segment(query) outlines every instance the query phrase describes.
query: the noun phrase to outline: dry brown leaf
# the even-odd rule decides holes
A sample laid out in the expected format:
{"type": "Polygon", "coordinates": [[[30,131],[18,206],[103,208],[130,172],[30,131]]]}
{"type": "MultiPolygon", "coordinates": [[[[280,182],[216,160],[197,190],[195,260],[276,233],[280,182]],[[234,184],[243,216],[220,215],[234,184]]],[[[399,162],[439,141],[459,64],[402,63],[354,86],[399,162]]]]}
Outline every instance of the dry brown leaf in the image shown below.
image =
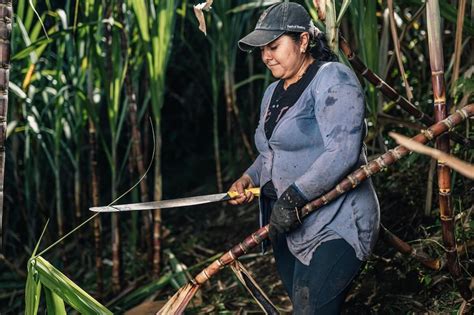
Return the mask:
{"type": "Polygon", "coordinates": [[[474,165],[465,162],[455,157],[433,148],[424,145],[399,134],[390,131],[389,135],[399,144],[405,147],[410,150],[429,156],[439,161],[443,161],[446,165],[455,170],[461,174],[471,179],[474,179],[474,165]]]}
{"type": "Polygon", "coordinates": [[[317,11],[318,17],[321,21],[325,21],[326,15],[326,0],[313,0],[313,3],[317,11]]]}
{"type": "Polygon", "coordinates": [[[203,12],[203,10],[209,11],[212,4],[213,0],[205,0],[207,1],[196,5],[194,5],[194,12],[199,24],[199,30],[200,30],[206,35],[207,35],[206,24],[203,12]]]}

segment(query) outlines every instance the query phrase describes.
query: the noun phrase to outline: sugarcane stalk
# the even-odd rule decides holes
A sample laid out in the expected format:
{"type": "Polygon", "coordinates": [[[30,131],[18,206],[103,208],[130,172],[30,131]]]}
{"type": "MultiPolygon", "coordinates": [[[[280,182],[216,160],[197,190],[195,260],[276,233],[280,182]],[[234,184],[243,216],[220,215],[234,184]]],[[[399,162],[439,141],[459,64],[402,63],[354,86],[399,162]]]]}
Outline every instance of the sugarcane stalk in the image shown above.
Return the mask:
{"type": "Polygon", "coordinates": [[[454,55],[454,62],[452,76],[451,80],[452,96],[455,97],[457,92],[457,81],[459,77],[460,67],[462,48],[462,35],[463,30],[464,20],[466,5],[466,0],[460,0],[458,4],[458,10],[456,28],[455,44],[454,55]]]}
{"type": "Polygon", "coordinates": [[[427,267],[431,269],[436,271],[440,269],[442,265],[440,259],[433,259],[423,252],[419,251],[415,249],[409,244],[405,242],[398,237],[390,231],[383,225],[381,225],[380,233],[382,237],[396,249],[403,254],[407,255],[412,257],[427,267]]]}
{"type": "MultiPolygon", "coordinates": [[[[344,37],[340,36],[339,46],[356,72],[357,72],[361,75],[381,91],[382,94],[399,105],[404,110],[415,117],[418,120],[427,126],[431,125],[435,122],[432,118],[424,113],[404,97],[397,92],[394,88],[389,85],[365,65],[361,59],[355,54],[344,37]]],[[[450,132],[452,139],[458,143],[470,146],[472,141],[454,132],[450,132]]]]}
{"type": "Polygon", "coordinates": [[[10,62],[10,42],[12,26],[12,21],[13,9],[11,0],[0,0],[0,251],[3,251],[3,213],[4,191],[4,185],[5,153],[5,144],[7,129],[8,97],[9,76],[10,62]]]}
{"type": "MultiPolygon", "coordinates": [[[[463,278],[456,249],[456,241],[454,233],[455,227],[454,217],[451,199],[451,169],[443,162],[438,160],[438,180],[440,215],[442,227],[443,242],[446,249],[447,265],[451,275],[455,281],[459,291],[464,300],[468,301],[472,299],[472,293],[467,282],[463,278]]],[[[444,75],[444,67],[441,30],[440,25],[441,20],[438,0],[429,0],[426,5],[428,42],[434,101],[434,112],[435,120],[439,121],[446,118],[448,110],[446,104],[446,91],[444,75]]],[[[449,134],[440,136],[436,141],[436,148],[443,152],[448,153],[450,152],[449,134]]]]}
{"type": "MultiPolygon", "coordinates": [[[[200,287],[224,267],[230,264],[259,244],[268,237],[269,229],[269,225],[266,225],[250,235],[204,269],[189,283],[180,289],[157,314],[181,314],[194,295],[200,287]]],[[[303,218],[314,212],[346,192],[350,191],[359,185],[363,181],[391,165],[409,153],[410,151],[402,146],[398,146],[356,170],[350,174],[338,184],[335,188],[304,206],[300,211],[301,218],[303,218]]],[[[428,128],[411,139],[424,144],[446,132],[451,128],[474,114],[474,104],[470,104],[452,115],[428,128]]]]}
{"type": "MultiPolygon", "coordinates": [[[[129,115],[128,116],[131,129],[132,153],[132,158],[133,166],[136,166],[139,178],[142,178],[145,174],[146,169],[142,152],[142,146],[141,133],[138,127],[137,106],[136,94],[133,88],[131,76],[131,67],[128,50],[128,39],[126,26],[126,22],[123,11],[123,1],[118,1],[118,15],[120,23],[124,26],[120,32],[121,40],[121,48],[123,59],[127,61],[128,64],[124,79],[125,90],[127,95],[129,115]]],[[[145,240],[145,244],[150,263],[151,263],[153,254],[151,229],[152,213],[148,211],[142,213],[143,219],[143,227],[145,240]]],[[[140,199],[143,203],[149,201],[147,181],[144,177],[140,182],[140,199]]]]}
{"type": "MultiPolygon", "coordinates": [[[[161,226],[162,220],[161,213],[161,209],[153,210],[153,251],[152,268],[154,277],[158,277],[160,273],[161,255],[161,226]]],[[[160,124],[158,118],[154,121],[156,122],[155,150],[155,173],[154,196],[155,200],[162,200],[162,184],[161,161],[161,149],[162,147],[161,130],[160,124]]]]}
{"type": "MultiPolygon", "coordinates": [[[[90,146],[89,155],[91,171],[91,184],[92,204],[97,207],[100,203],[99,194],[97,162],[97,153],[96,130],[93,120],[89,120],[89,144],[90,146]]],[[[103,295],[103,271],[102,256],[103,248],[102,250],[101,225],[101,220],[99,215],[93,219],[93,228],[94,240],[95,256],[96,278],[96,295],[98,299],[101,299],[103,295]]]]}
{"type": "Polygon", "coordinates": [[[393,6],[393,0],[388,0],[387,5],[389,9],[390,27],[393,43],[394,45],[394,49],[398,64],[401,76],[404,83],[405,88],[407,97],[410,102],[413,98],[413,94],[410,86],[408,82],[402,59],[402,55],[400,47],[400,42],[398,39],[397,28],[396,30],[395,14],[393,6]]]}

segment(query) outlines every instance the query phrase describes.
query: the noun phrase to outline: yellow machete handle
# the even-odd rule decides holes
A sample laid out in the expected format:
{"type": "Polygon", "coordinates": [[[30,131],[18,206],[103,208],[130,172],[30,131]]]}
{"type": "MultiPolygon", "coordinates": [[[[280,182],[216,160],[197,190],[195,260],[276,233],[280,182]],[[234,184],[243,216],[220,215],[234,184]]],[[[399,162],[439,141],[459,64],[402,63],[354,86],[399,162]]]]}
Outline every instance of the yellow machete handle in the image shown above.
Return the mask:
{"type": "MultiPolygon", "coordinates": [[[[258,188],[255,188],[245,189],[245,193],[250,192],[254,195],[254,196],[259,197],[260,193],[260,188],[256,187],[258,188]]],[[[227,191],[228,196],[232,199],[236,198],[237,197],[241,195],[236,191],[229,191],[228,193],[227,191]]]]}

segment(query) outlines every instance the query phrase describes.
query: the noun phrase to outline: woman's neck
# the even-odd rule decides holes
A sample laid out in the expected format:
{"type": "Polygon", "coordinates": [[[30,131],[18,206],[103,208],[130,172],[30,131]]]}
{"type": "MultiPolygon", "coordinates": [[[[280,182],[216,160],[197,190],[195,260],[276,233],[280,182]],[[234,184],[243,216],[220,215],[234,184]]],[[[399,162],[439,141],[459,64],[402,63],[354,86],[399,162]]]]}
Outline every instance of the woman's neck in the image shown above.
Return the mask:
{"type": "Polygon", "coordinates": [[[285,90],[292,84],[296,83],[297,82],[302,78],[306,71],[308,67],[312,64],[315,59],[310,55],[306,55],[303,60],[298,70],[295,74],[295,75],[290,78],[284,80],[284,84],[283,86],[285,90]]]}

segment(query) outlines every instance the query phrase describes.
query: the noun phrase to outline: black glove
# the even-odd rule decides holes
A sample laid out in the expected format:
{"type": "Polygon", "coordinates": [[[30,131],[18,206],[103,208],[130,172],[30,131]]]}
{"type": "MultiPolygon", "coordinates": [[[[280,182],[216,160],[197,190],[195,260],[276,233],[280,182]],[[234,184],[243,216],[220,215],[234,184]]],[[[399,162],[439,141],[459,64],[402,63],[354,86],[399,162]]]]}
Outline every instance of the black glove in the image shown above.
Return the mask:
{"type": "Polygon", "coordinates": [[[276,232],[283,233],[288,232],[294,229],[301,224],[301,220],[300,211],[302,207],[308,203],[308,201],[299,191],[294,184],[289,186],[276,202],[273,207],[270,219],[270,234],[274,234],[276,232]]]}

